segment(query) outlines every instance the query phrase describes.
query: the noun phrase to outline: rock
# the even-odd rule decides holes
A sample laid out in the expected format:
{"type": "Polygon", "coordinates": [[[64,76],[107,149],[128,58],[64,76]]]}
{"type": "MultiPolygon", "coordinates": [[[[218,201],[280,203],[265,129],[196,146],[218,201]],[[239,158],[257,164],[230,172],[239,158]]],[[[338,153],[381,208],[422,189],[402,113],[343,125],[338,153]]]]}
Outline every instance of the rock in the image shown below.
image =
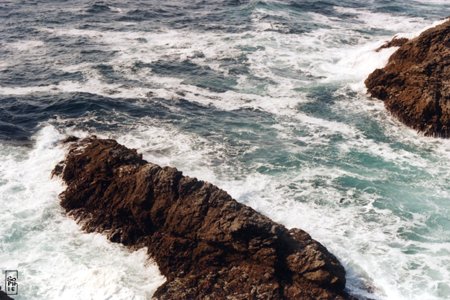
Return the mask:
{"type": "Polygon", "coordinates": [[[407,38],[399,38],[395,37],[391,39],[393,40],[387,42],[375,50],[377,52],[381,51],[383,49],[394,47],[400,47],[404,45],[405,43],[409,41],[407,38]]]}
{"type": "Polygon", "coordinates": [[[450,19],[444,23],[425,31],[417,37],[405,42],[389,59],[388,63],[384,68],[376,70],[366,79],[365,83],[371,96],[384,100],[386,108],[404,123],[428,136],[432,136],[448,138],[450,134],[450,19]]]}
{"type": "Polygon", "coordinates": [[[0,300],[14,300],[14,299],[8,296],[5,292],[0,289],[0,300]]]}
{"type": "Polygon", "coordinates": [[[112,242],[119,242],[130,247],[147,247],[149,255],[155,260],[167,281],[159,287],[154,296],[158,299],[351,299],[344,290],[346,281],[344,269],[337,259],[307,233],[299,229],[287,229],[245,205],[239,203],[224,191],[209,183],[185,176],[175,168],[158,166],[142,159],[142,155],[117,143],[113,140],[92,137],[80,140],[72,139],[66,159],[55,168],[54,175],[62,176],[68,187],[60,196],[61,204],[82,226],[88,232],[104,232],[112,242]]]}

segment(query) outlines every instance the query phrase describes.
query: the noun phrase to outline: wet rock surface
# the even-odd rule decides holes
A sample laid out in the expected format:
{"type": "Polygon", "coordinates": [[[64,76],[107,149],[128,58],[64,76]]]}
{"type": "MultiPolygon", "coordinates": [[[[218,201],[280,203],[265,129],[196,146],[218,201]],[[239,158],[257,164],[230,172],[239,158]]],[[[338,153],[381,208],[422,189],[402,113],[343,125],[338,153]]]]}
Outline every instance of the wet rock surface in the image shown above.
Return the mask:
{"type": "MultiPolygon", "coordinates": [[[[401,46],[389,59],[388,63],[384,68],[375,70],[365,81],[368,91],[372,96],[383,100],[387,109],[404,123],[428,136],[432,136],[448,138],[450,134],[450,19],[444,23],[425,31],[415,38],[407,41],[398,39],[394,42],[389,42],[394,46],[401,46]]],[[[387,48],[389,43],[381,48],[387,48]]]]}
{"type": "Polygon", "coordinates": [[[82,140],[72,139],[66,141],[70,146],[66,159],[54,168],[54,175],[61,176],[68,188],[60,195],[62,205],[69,215],[73,216],[87,232],[104,232],[112,242],[118,242],[133,248],[148,247],[148,253],[156,262],[167,281],[159,287],[154,296],[158,299],[350,299],[345,292],[345,270],[335,257],[303,230],[297,229],[290,230],[231,198],[226,192],[209,183],[185,176],[175,168],[159,166],[145,161],[137,151],[129,149],[112,140],[91,137],[82,140]]]}

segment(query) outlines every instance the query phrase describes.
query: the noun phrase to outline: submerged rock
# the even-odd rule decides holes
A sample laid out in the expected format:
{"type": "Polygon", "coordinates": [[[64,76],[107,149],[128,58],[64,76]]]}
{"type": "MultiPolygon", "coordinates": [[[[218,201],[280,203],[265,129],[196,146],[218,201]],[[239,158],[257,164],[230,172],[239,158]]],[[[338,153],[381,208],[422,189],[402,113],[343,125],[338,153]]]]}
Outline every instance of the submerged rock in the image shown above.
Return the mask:
{"type": "Polygon", "coordinates": [[[375,70],[365,81],[369,94],[384,101],[386,108],[407,125],[429,136],[450,138],[450,19],[444,23],[425,31],[417,37],[408,41],[404,40],[396,44],[403,44],[389,59],[388,63],[384,68],[375,70]]]}
{"type": "Polygon", "coordinates": [[[92,137],[72,142],[66,159],[55,168],[54,174],[60,176],[67,184],[67,188],[60,196],[62,206],[89,232],[104,232],[110,240],[132,247],[148,247],[148,253],[157,263],[161,272],[168,280],[156,291],[154,297],[158,299],[346,299],[351,298],[345,292],[345,270],[336,258],[304,231],[299,229],[287,229],[245,205],[239,203],[224,191],[209,183],[185,176],[175,168],[161,167],[143,160],[140,154],[119,144],[113,140],[92,137]]]}

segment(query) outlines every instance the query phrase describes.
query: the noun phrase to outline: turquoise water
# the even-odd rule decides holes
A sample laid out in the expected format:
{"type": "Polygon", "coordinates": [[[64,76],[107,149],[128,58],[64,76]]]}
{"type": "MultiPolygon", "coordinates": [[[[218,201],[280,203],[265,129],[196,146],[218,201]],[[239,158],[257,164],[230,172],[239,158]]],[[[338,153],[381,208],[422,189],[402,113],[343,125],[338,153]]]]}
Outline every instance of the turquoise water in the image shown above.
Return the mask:
{"type": "Polygon", "coordinates": [[[444,1],[213,1],[207,3],[179,1],[175,3],[105,1],[94,4],[79,0],[68,3],[49,1],[34,5],[32,1],[0,4],[0,40],[0,159],[0,268],[18,269],[21,275],[19,299],[147,299],[164,279],[152,262],[146,262],[145,251],[133,252],[108,242],[101,235],[85,234],[59,207],[57,196],[64,188],[59,180],[50,178],[50,170],[64,155],[65,150],[56,142],[70,133],[83,136],[94,133],[139,149],[149,161],[178,168],[188,175],[207,180],[223,188],[238,200],[290,227],[302,227],[337,256],[348,270],[348,288],[351,293],[379,299],[450,299],[450,141],[424,137],[401,124],[386,112],[381,102],[367,96],[363,81],[371,71],[384,65],[394,48],[375,53],[375,49],[395,35],[412,36],[450,15],[450,9],[444,1]]]}

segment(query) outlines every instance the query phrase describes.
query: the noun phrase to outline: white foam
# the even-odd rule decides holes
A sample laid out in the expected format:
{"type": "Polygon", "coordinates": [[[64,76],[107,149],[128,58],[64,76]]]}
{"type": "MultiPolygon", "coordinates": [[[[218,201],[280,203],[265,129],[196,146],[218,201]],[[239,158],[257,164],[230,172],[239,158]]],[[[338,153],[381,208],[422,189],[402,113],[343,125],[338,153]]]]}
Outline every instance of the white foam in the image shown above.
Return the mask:
{"type": "Polygon", "coordinates": [[[423,29],[423,24],[428,23],[425,19],[416,17],[416,18],[404,16],[385,13],[378,13],[363,9],[357,9],[345,7],[340,7],[336,6],[335,10],[341,13],[347,13],[356,15],[357,19],[364,24],[366,28],[374,28],[393,31],[399,33],[403,32],[407,33],[421,29],[423,29]]]}
{"type": "MultiPolygon", "coordinates": [[[[19,95],[38,93],[84,92],[119,98],[145,98],[150,94],[161,97],[179,99],[179,93],[186,93],[186,99],[208,105],[214,105],[221,109],[230,110],[247,107],[265,110],[278,115],[292,114],[298,104],[308,101],[304,95],[296,89],[320,82],[351,81],[354,89],[360,91],[364,90],[363,80],[372,70],[385,64],[389,56],[395,49],[386,49],[377,53],[373,51],[385,41],[377,37],[370,41],[362,34],[354,29],[389,28],[394,31],[407,32],[421,29],[429,24],[421,18],[411,18],[371,12],[366,10],[335,7],[338,12],[354,14],[359,22],[343,22],[335,18],[315,13],[306,13],[302,18],[310,18],[330,27],[300,34],[284,34],[274,31],[264,31],[262,21],[268,15],[286,18],[296,17],[282,10],[255,9],[252,16],[256,34],[240,33],[200,32],[168,29],[154,32],[135,31],[131,32],[85,30],[70,28],[46,28],[40,29],[56,36],[84,36],[94,39],[107,50],[117,52],[110,63],[115,71],[125,78],[143,83],[139,85],[108,84],[95,68],[95,63],[85,63],[69,66],[61,66],[62,70],[83,73],[87,80],[80,82],[63,81],[56,85],[12,88],[8,87],[0,87],[0,94],[19,95]],[[270,79],[274,84],[267,83],[260,92],[249,91],[255,84],[252,78],[243,74],[236,77],[238,83],[237,90],[224,93],[218,93],[183,83],[182,79],[155,74],[148,67],[134,72],[133,67],[136,62],[150,63],[158,60],[179,61],[189,60],[201,66],[206,66],[217,72],[228,75],[228,69],[220,65],[220,60],[239,57],[242,52],[241,48],[259,46],[259,50],[249,53],[247,63],[252,75],[270,79]],[[342,42],[347,40],[351,41],[351,45],[342,42]],[[151,85],[158,87],[142,87],[151,85]]],[[[22,45],[39,46],[39,42],[31,41],[22,45]]]]}
{"type": "Polygon", "coordinates": [[[59,205],[57,196],[64,188],[59,180],[49,178],[53,166],[64,157],[64,150],[56,143],[63,136],[51,126],[45,126],[35,135],[36,143],[31,150],[13,146],[1,145],[2,163],[0,167],[0,202],[2,206],[0,213],[1,224],[0,229],[0,259],[2,268],[19,270],[21,297],[28,299],[73,299],[77,298],[90,299],[148,299],[156,289],[164,280],[154,263],[148,262],[145,249],[133,252],[119,245],[108,242],[103,235],[82,233],[78,225],[72,220],[64,216],[62,209],[59,205]]]}
{"type": "Polygon", "coordinates": [[[15,50],[24,51],[28,51],[32,50],[36,48],[40,48],[44,46],[44,42],[39,40],[21,40],[23,41],[19,41],[7,44],[7,47],[11,48],[15,50]]]}

